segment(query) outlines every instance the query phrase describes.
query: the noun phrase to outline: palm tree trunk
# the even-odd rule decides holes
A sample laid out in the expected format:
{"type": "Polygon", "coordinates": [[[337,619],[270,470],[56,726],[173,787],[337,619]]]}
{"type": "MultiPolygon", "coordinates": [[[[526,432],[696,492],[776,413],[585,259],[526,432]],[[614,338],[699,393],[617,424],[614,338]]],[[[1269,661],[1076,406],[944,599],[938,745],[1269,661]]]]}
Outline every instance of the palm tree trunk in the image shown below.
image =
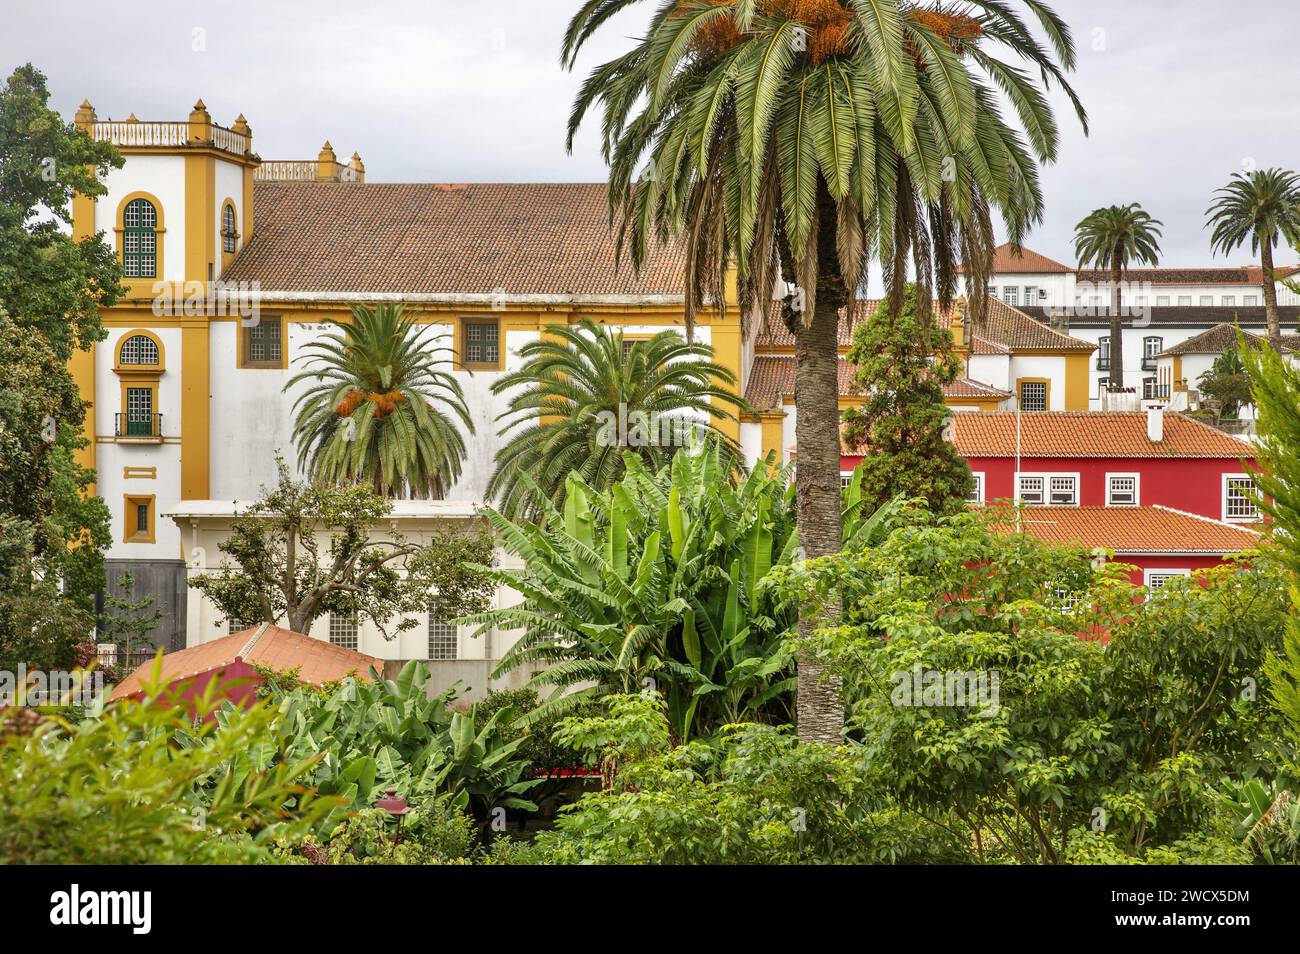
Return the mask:
{"type": "MultiPolygon", "coordinates": [[[[841,281],[836,248],[836,207],[823,187],[819,190],[818,279],[811,323],[800,322],[796,336],[796,414],[798,529],[800,547],[808,559],[840,552],[841,548],[840,431],[838,380],[838,338],[839,312],[849,296],[841,281]]],[[[842,740],[843,712],[836,680],[824,680],[821,667],[808,653],[802,653],[798,659],[796,717],[799,739],[836,744],[842,740]]],[[[834,625],[839,616],[838,597],[819,611],[805,607],[800,611],[799,630],[801,637],[808,637],[820,626],[834,625]]]]}
{"type": "Polygon", "coordinates": [[[1124,373],[1121,304],[1122,261],[1117,254],[1112,259],[1111,279],[1112,289],[1111,313],[1109,326],[1110,344],[1110,362],[1109,383],[1111,387],[1124,387],[1124,373]]]}
{"type": "Polygon", "coordinates": [[[1261,257],[1263,292],[1266,314],[1267,332],[1270,343],[1275,350],[1281,350],[1281,334],[1277,300],[1271,240],[1266,235],[1261,243],[1261,257]]]}

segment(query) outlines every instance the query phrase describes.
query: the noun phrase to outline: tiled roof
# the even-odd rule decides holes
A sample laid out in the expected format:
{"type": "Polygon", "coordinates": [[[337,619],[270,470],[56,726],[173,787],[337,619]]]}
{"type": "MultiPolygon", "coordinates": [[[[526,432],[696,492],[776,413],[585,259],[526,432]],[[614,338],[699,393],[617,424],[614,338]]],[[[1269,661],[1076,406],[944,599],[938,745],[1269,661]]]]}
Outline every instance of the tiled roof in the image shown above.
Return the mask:
{"type": "MultiPolygon", "coordinates": [[[[1264,306],[1193,306],[1153,306],[1149,308],[1149,322],[1151,326],[1211,326],[1222,323],[1262,326],[1266,323],[1264,306]]],[[[1110,319],[1105,313],[1069,314],[1068,319],[1070,326],[1094,328],[1108,327],[1110,319]]],[[[1300,320],[1300,306],[1279,306],[1279,319],[1282,324],[1294,327],[1300,320]]],[[[1047,321],[1049,309],[1038,306],[1022,306],[1020,311],[1041,322],[1047,321]]],[[[1136,318],[1132,316],[1123,316],[1126,327],[1134,325],[1136,318]]]]}
{"type": "Polygon", "coordinates": [[[952,434],[955,447],[966,457],[1015,457],[1017,452],[1017,418],[1020,422],[1019,447],[1022,457],[1105,458],[1172,458],[1185,457],[1241,459],[1254,457],[1251,445],[1199,421],[1174,412],[1164,411],[1162,441],[1153,443],[1147,436],[1147,412],[1077,411],[997,412],[955,415],[952,434]]]}
{"type": "MultiPolygon", "coordinates": [[[[315,685],[338,681],[353,672],[359,679],[368,679],[370,666],[383,673],[383,660],[276,626],[268,626],[260,634],[257,626],[188,648],[165,654],[162,658],[161,682],[167,684],[187,679],[231,665],[236,659],[281,671],[297,669],[300,682],[315,685]]],[[[140,692],[145,681],[152,681],[153,660],[143,664],[118,684],[110,695],[111,701],[140,692]]]]}
{"type": "MultiPolygon", "coordinates": [[[[1163,354],[1172,356],[1190,354],[1218,354],[1238,347],[1238,329],[1234,325],[1223,323],[1167,349],[1163,354]]],[[[1300,335],[1283,335],[1282,340],[1283,349],[1293,351],[1300,349],[1300,335]]],[[[1249,345],[1259,345],[1267,343],[1266,337],[1243,331],[1242,334],[1249,345]]]]}
{"type": "Polygon", "coordinates": [[[995,248],[991,268],[991,274],[1029,274],[1068,273],[1075,270],[1070,267],[1025,247],[1016,248],[1009,243],[1003,243],[995,248]]]}
{"type": "MultiPolygon", "coordinates": [[[[744,396],[752,409],[759,411],[780,406],[785,395],[793,395],[795,382],[795,361],[793,357],[781,355],[757,355],[754,360],[744,396]]],[[[960,378],[944,388],[945,398],[982,398],[1003,400],[1011,397],[1009,393],[966,378],[960,378]]],[[[858,396],[864,393],[853,385],[854,366],[841,358],[838,362],[838,386],[840,395],[858,396]]]]}
{"type": "MultiPolygon", "coordinates": [[[[1060,333],[1000,300],[989,298],[985,327],[981,333],[972,335],[972,354],[1004,354],[1012,351],[1044,349],[1090,351],[1096,348],[1092,343],[1060,333]]],[[[757,351],[794,347],[794,337],[779,320],[773,319],[768,328],[760,333],[756,341],[757,351]]],[[[857,318],[859,322],[869,319],[880,305],[880,299],[858,301],[857,318]]],[[[839,348],[847,349],[851,343],[853,330],[848,317],[843,316],[838,331],[839,348]]],[[[952,328],[952,309],[941,309],[935,302],[935,322],[939,327],[952,328]]]]}
{"type": "Polygon", "coordinates": [[[679,247],[653,247],[639,277],[626,256],[615,265],[615,238],[610,229],[606,185],[585,183],[456,185],[259,182],[254,184],[255,235],[222,276],[227,282],[257,281],[264,292],[318,292],[393,294],[556,295],[577,297],[683,295],[684,257],[679,247]]]}
{"type": "MultiPolygon", "coordinates": [[[[1077,507],[1027,507],[1021,510],[1021,532],[1047,542],[1107,549],[1119,554],[1161,553],[1178,554],[1222,554],[1239,552],[1257,545],[1261,536],[1254,530],[1160,506],[1134,507],[1081,506],[1077,507]]],[[[1001,524],[998,529],[1011,533],[1012,526],[1001,524]]]]}
{"type": "MultiPolygon", "coordinates": [[[[1218,268],[1170,268],[1126,269],[1123,276],[1126,282],[1149,283],[1156,285],[1208,284],[1219,285],[1239,284],[1246,285],[1263,285],[1263,271],[1261,266],[1243,266],[1218,268]]],[[[1109,283],[1111,279],[1110,269],[1082,269],[1077,272],[1077,280],[1098,283],[1109,283]]],[[[1286,278],[1300,271],[1300,266],[1279,266],[1274,269],[1275,278],[1286,278]]]]}

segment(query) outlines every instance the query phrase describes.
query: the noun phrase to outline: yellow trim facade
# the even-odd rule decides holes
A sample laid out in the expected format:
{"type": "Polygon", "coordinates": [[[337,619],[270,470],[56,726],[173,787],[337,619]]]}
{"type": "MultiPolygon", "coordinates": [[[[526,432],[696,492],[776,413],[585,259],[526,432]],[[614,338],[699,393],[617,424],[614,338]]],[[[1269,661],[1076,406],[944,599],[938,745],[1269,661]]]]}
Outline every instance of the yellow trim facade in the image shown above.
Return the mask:
{"type": "MultiPolygon", "coordinates": [[[[155,275],[150,277],[123,278],[122,283],[127,290],[127,297],[152,297],[154,284],[164,280],[165,212],[163,205],[156,195],[143,191],[136,191],[123,198],[117,206],[114,230],[116,254],[119,264],[124,264],[125,211],[129,204],[138,199],[145,199],[153,205],[156,214],[155,235],[155,275]]],[[[92,202],[89,214],[93,220],[94,208],[92,202]]],[[[74,207],[74,217],[77,211],[74,207]]]]}
{"type": "Polygon", "coordinates": [[[156,495],[123,494],[123,534],[122,543],[127,544],[152,544],[156,542],[156,495]],[[137,531],[139,506],[147,506],[147,532],[141,533],[137,531]]]}

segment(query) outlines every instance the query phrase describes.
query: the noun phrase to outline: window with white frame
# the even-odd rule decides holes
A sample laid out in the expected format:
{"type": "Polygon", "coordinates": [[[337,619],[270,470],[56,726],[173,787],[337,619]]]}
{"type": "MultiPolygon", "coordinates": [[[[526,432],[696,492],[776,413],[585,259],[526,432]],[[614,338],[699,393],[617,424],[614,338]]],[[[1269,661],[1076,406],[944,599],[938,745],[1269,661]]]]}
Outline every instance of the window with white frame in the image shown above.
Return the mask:
{"type": "Polygon", "coordinates": [[[1019,305],[1019,286],[1005,286],[1003,289],[1003,299],[1007,304],[1014,305],[1019,305]]]}
{"type": "Polygon", "coordinates": [[[1258,306],[1258,297],[1253,295],[1248,295],[1243,297],[1243,306],[1258,306]]]}
{"type": "Polygon", "coordinates": [[[1191,574],[1189,569],[1162,569],[1148,569],[1144,571],[1144,582],[1149,590],[1158,590],[1164,588],[1171,578],[1189,578],[1191,574]]]}
{"type": "Polygon", "coordinates": [[[1236,302],[1235,296],[1231,295],[1223,295],[1220,303],[1225,306],[1235,306],[1236,302]]]}
{"type": "Polygon", "coordinates": [[[1075,506],[1078,502],[1078,478],[1073,476],[1054,476],[1049,479],[1049,502],[1055,506],[1075,506]]]}
{"type": "Polygon", "coordinates": [[[1202,295],[1199,299],[1199,304],[1202,306],[1213,306],[1213,295],[1202,295]]]}
{"type": "Polygon", "coordinates": [[[1143,378],[1143,400],[1158,400],[1162,398],[1162,389],[1159,384],[1157,377],[1151,376],[1143,378]]]}
{"type": "Polygon", "coordinates": [[[983,503],[985,498],[984,492],[985,476],[984,472],[973,472],[967,494],[966,501],[970,503],[983,503]]]}
{"type": "Polygon", "coordinates": [[[1177,301],[1179,306],[1192,306],[1192,296],[1188,295],[1184,296],[1179,295],[1177,301]]]}
{"type": "Polygon", "coordinates": [[[1024,287],[1024,304],[1028,306],[1037,305],[1039,298],[1039,289],[1033,285],[1024,287]]]}
{"type": "Polygon", "coordinates": [[[1256,487],[1252,477],[1245,475],[1225,475],[1223,494],[1223,519],[1229,521],[1252,521],[1258,519],[1259,511],[1256,487]]]}
{"type": "Polygon", "coordinates": [[[358,649],[358,622],[357,613],[331,612],[329,616],[329,643],[354,651],[358,649]]]}
{"type": "Polygon", "coordinates": [[[1076,506],[1079,501],[1079,474],[1046,474],[1019,474],[1017,478],[1017,496],[1024,504],[1032,506],[1050,505],[1057,506],[1076,506]]]}
{"type": "Polygon", "coordinates": [[[1020,475],[1017,482],[1017,496],[1025,505],[1043,505],[1045,501],[1045,478],[1038,476],[1020,475]]]}
{"type": "Polygon", "coordinates": [[[1170,305],[1170,296],[1165,295],[1156,297],[1156,305],[1159,307],[1166,307],[1170,305]]]}
{"type": "Polygon", "coordinates": [[[1107,474],[1106,505],[1114,507],[1134,507],[1139,505],[1139,474],[1107,474]]]}
{"type": "Polygon", "coordinates": [[[454,660],[458,658],[458,647],[457,628],[438,619],[431,612],[429,616],[428,629],[428,660],[454,660]]]}
{"type": "Polygon", "coordinates": [[[852,478],[852,471],[840,471],[840,484],[841,490],[847,490],[851,484],[852,478]]]}
{"type": "Polygon", "coordinates": [[[1099,337],[1099,345],[1097,355],[1097,370],[1109,370],[1111,357],[1111,341],[1109,335],[1104,335],[1099,337]]]}
{"type": "Polygon", "coordinates": [[[1145,336],[1143,339],[1143,367],[1147,369],[1153,369],[1156,364],[1156,358],[1163,350],[1163,338],[1159,336],[1145,336]]]}

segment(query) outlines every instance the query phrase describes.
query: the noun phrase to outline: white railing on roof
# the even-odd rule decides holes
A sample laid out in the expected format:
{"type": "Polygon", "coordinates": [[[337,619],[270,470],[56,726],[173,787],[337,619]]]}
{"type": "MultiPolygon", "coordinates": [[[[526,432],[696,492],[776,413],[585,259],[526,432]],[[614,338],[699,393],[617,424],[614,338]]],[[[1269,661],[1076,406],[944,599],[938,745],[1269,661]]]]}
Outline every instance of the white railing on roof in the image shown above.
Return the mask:
{"type": "Polygon", "coordinates": [[[259,180],[290,181],[316,181],[318,172],[318,162],[314,160],[264,160],[254,173],[254,179],[259,180]]]}
{"type": "MultiPolygon", "coordinates": [[[[94,139],[108,142],[116,146],[129,147],[175,148],[189,145],[189,123],[184,121],[170,122],[124,121],[97,121],[92,124],[91,134],[94,139]]],[[[211,145],[221,151],[240,156],[246,155],[250,147],[248,135],[213,124],[210,127],[212,136],[211,145]]]]}

